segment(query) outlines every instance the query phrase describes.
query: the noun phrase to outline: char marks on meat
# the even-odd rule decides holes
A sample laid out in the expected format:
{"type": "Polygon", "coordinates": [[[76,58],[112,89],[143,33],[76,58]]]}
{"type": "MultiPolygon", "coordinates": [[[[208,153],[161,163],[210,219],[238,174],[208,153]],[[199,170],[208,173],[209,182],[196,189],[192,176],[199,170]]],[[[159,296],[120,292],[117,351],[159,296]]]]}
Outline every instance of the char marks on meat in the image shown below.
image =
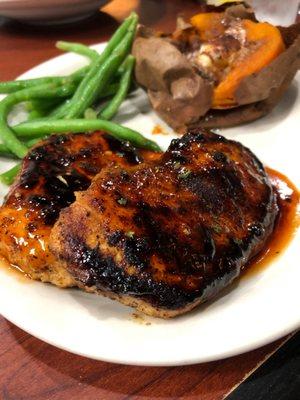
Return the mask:
{"type": "Polygon", "coordinates": [[[0,223],[1,231],[0,252],[11,264],[15,264],[32,278],[54,283],[60,286],[71,286],[75,284],[73,277],[67,272],[49,251],[48,244],[50,232],[59,215],[61,209],[69,206],[75,199],[75,192],[85,190],[89,187],[91,180],[104,166],[115,165],[126,166],[138,164],[143,160],[142,153],[138,152],[128,144],[122,143],[103,132],[96,132],[89,134],[53,135],[32,149],[24,159],[19,177],[11,188],[0,211],[0,223]]]}
{"type": "Polygon", "coordinates": [[[262,165],[250,150],[238,143],[212,133],[191,131],[180,139],[174,140],[164,155],[154,162],[137,165],[120,165],[103,168],[87,190],[77,193],[75,203],[63,210],[51,233],[50,246],[53,253],[79,285],[86,290],[101,293],[135,307],[148,314],[163,317],[171,317],[190,310],[198,304],[212,297],[237,277],[247,262],[261,250],[272,231],[278,210],[274,192],[262,165]]]}

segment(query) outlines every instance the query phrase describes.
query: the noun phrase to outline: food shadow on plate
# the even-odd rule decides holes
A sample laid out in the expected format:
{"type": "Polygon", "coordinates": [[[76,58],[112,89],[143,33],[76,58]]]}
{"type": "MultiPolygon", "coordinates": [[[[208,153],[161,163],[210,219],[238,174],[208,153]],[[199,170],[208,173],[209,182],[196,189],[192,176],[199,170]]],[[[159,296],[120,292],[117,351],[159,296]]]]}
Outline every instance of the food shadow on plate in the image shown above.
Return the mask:
{"type": "Polygon", "coordinates": [[[126,101],[122,104],[114,121],[120,124],[124,124],[132,119],[136,118],[139,115],[145,115],[152,111],[151,108],[150,103],[146,94],[145,91],[139,88],[133,92],[128,96],[126,101]]]}
{"type": "Polygon", "coordinates": [[[128,316],[132,313],[133,309],[129,307],[119,304],[119,303],[101,295],[91,293],[87,293],[78,289],[79,290],[73,289],[70,292],[70,297],[82,307],[92,316],[96,319],[99,320],[115,319],[120,320],[128,320],[128,316]]]}
{"type": "Polygon", "coordinates": [[[222,135],[230,132],[231,139],[236,139],[234,138],[242,133],[252,134],[259,134],[259,135],[263,132],[271,131],[277,125],[281,122],[288,118],[292,111],[299,95],[299,89],[295,79],[292,84],[288,89],[279,103],[269,114],[261,118],[256,121],[245,124],[232,128],[226,128],[223,132],[223,129],[219,131],[222,135]]]}
{"type": "Polygon", "coordinates": [[[219,307],[219,306],[224,307],[224,301],[228,300],[230,301],[231,294],[234,294],[237,288],[240,284],[240,279],[238,278],[227,287],[225,288],[212,299],[194,308],[193,310],[186,313],[175,318],[166,319],[162,319],[149,316],[138,311],[134,308],[126,306],[115,300],[112,300],[101,295],[87,293],[80,290],[72,289],[70,291],[70,295],[74,301],[78,303],[94,318],[98,320],[113,320],[126,321],[130,320],[134,323],[139,322],[143,322],[142,325],[151,326],[146,323],[153,325],[169,324],[176,323],[179,321],[183,321],[186,319],[198,317],[205,312],[212,306],[219,307]]]}
{"type": "Polygon", "coordinates": [[[219,292],[218,294],[211,299],[203,303],[196,307],[191,311],[178,317],[182,319],[191,317],[193,318],[197,316],[198,313],[201,316],[202,313],[208,312],[208,310],[212,307],[214,307],[214,311],[217,312],[216,310],[219,306],[223,308],[224,307],[224,303],[228,300],[230,301],[231,295],[234,295],[236,290],[240,284],[240,278],[238,278],[230,284],[219,292]]]}
{"type": "MultiPolygon", "coordinates": [[[[299,89],[296,82],[294,81],[282,98],[280,102],[271,112],[271,113],[259,119],[259,120],[232,128],[219,130],[221,134],[225,134],[230,131],[233,139],[242,132],[243,133],[259,134],[262,132],[272,130],[280,122],[288,118],[293,109],[299,94],[299,89]]],[[[120,124],[124,124],[139,115],[146,115],[154,112],[151,107],[147,94],[143,89],[139,88],[132,93],[124,103],[120,109],[115,121],[120,124]]]]}

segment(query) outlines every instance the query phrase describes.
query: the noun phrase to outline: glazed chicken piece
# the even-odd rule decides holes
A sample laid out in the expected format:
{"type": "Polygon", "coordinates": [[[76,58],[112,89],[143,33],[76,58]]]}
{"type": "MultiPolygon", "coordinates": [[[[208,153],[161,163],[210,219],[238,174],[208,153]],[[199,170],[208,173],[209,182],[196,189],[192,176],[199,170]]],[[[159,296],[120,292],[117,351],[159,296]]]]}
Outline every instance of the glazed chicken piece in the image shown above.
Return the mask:
{"type": "Polygon", "coordinates": [[[32,149],[24,159],[19,177],[11,188],[0,210],[0,225],[1,229],[0,254],[12,264],[19,268],[32,278],[64,287],[73,286],[75,283],[74,279],[61,265],[49,251],[48,246],[50,232],[62,208],[69,206],[75,199],[74,191],[87,189],[93,177],[105,166],[113,164],[124,167],[137,164],[143,160],[141,153],[148,156],[148,151],[138,152],[128,144],[122,143],[103,132],[96,132],[91,134],[74,134],[58,136],[54,135],[32,149]]]}
{"type": "Polygon", "coordinates": [[[83,289],[110,297],[150,315],[165,318],[184,313],[214,296],[237,277],[249,260],[259,252],[272,232],[278,209],[274,192],[262,165],[250,150],[238,143],[212,133],[193,131],[173,141],[165,154],[156,163],[133,166],[121,166],[103,168],[87,190],[76,194],[76,201],[69,207],[63,210],[51,233],[50,248],[61,264],[83,289]]]}

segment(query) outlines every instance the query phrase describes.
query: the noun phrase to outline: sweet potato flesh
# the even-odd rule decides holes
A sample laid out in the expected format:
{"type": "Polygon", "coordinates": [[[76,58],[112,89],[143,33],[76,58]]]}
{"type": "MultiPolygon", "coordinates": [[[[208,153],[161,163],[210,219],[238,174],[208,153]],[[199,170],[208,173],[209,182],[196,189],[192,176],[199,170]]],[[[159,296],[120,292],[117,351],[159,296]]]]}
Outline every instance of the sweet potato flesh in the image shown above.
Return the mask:
{"type": "Polygon", "coordinates": [[[236,90],[243,79],[258,72],[268,65],[281,53],[286,49],[279,29],[267,23],[257,23],[247,19],[238,21],[228,31],[228,27],[224,20],[224,13],[203,13],[195,16],[191,19],[191,23],[197,30],[202,42],[210,44],[218,49],[223,46],[226,47],[226,37],[232,33],[240,42],[240,49],[233,54],[229,52],[222,52],[222,64],[218,55],[213,61],[213,67],[221,70],[218,75],[222,77],[215,85],[213,97],[213,108],[228,108],[237,106],[235,95],[236,90]]]}
{"type": "Polygon", "coordinates": [[[199,34],[201,40],[208,41],[213,39],[218,36],[223,34],[225,30],[224,24],[223,26],[222,21],[224,17],[224,13],[210,12],[212,13],[204,13],[198,14],[191,18],[191,23],[197,30],[199,34]]]}

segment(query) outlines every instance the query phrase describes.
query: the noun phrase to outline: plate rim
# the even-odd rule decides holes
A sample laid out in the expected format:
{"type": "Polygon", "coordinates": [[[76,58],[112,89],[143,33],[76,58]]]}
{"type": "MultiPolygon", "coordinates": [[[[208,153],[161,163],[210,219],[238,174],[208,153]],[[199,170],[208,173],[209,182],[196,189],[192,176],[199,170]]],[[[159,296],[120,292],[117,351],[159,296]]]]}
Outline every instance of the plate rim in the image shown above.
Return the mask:
{"type": "Polygon", "coordinates": [[[261,348],[295,332],[296,333],[299,328],[299,323],[295,322],[294,327],[283,329],[282,331],[256,342],[256,344],[250,344],[247,346],[237,346],[234,351],[226,351],[218,353],[220,355],[212,354],[211,356],[190,358],[189,360],[179,361],[146,362],[138,359],[122,359],[114,357],[99,357],[92,354],[88,354],[79,350],[64,346],[46,338],[43,335],[37,334],[29,328],[26,329],[12,318],[8,317],[1,312],[2,316],[11,323],[32,336],[60,350],[82,357],[98,361],[131,366],[146,367],[172,367],[193,365],[223,360],[250,352],[261,348]]]}

